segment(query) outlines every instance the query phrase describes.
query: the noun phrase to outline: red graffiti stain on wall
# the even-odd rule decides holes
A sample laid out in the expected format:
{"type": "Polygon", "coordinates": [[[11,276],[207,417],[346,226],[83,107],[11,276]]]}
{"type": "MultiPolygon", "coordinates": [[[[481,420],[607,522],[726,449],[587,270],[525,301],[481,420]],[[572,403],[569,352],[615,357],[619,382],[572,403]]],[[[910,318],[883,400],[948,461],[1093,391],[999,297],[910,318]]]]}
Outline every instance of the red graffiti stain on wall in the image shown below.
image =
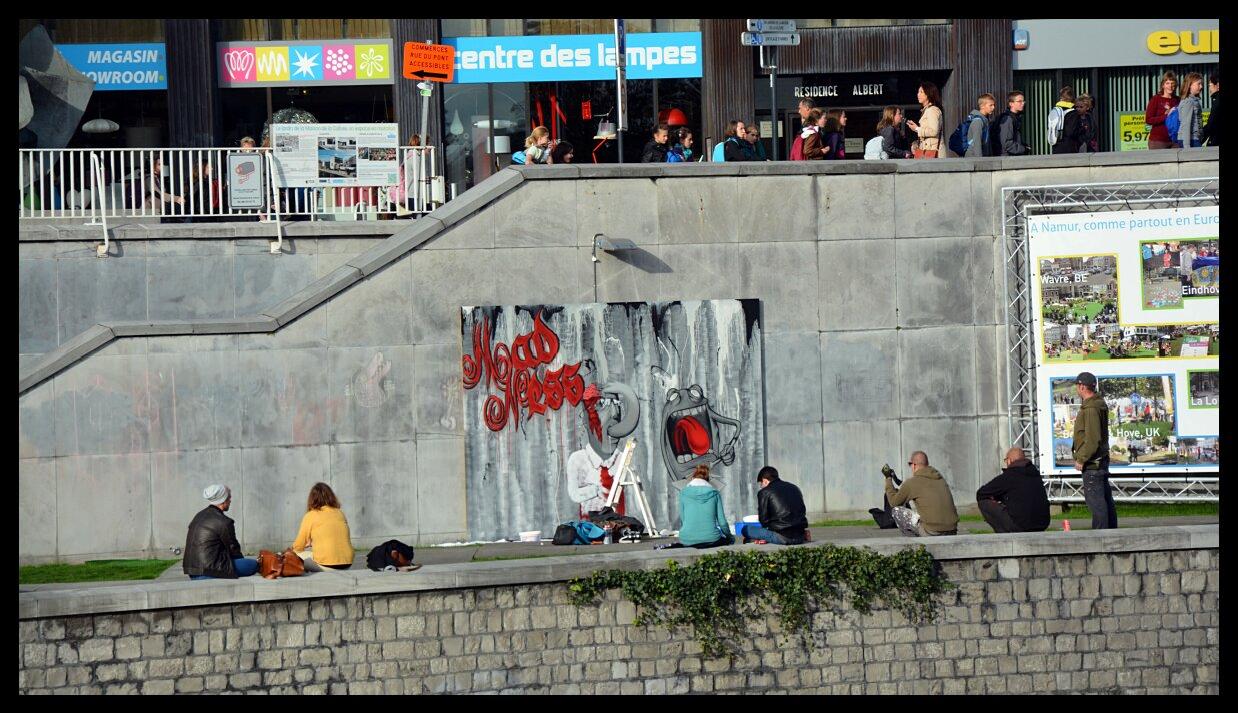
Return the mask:
{"type": "Polygon", "coordinates": [[[565,401],[572,406],[578,405],[583,397],[585,386],[579,372],[581,361],[552,370],[544,368],[558,356],[560,342],[553,330],[546,326],[538,313],[535,317],[532,331],[517,337],[510,346],[499,341],[491,348],[492,328],[488,319],[473,327],[473,353],[464,355],[462,359],[464,388],[470,391],[484,380],[487,387],[493,385],[499,393],[488,396],[483,407],[484,422],[489,429],[496,432],[503,430],[511,419],[519,429],[521,408],[526,411],[526,420],[537,414],[544,414],[549,410],[559,410],[565,401]]]}

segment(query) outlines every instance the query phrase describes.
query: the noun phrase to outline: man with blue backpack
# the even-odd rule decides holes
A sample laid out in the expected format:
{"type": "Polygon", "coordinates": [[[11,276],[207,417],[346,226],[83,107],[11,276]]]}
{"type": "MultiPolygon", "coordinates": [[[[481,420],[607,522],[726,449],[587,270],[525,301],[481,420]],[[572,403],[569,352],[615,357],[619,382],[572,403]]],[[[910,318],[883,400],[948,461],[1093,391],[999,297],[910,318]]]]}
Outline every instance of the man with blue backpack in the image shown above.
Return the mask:
{"type": "Polygon", "coordinates": [[[993,95],[986,93],[979,96],[977,100],[978,109],[972,111],[956,129],[949,138],[949,147],[956,155],[966,157],[982,157],[991,155],[991,146],[989,136],[990,121],[996,107],[996,101],[993,95]]]}

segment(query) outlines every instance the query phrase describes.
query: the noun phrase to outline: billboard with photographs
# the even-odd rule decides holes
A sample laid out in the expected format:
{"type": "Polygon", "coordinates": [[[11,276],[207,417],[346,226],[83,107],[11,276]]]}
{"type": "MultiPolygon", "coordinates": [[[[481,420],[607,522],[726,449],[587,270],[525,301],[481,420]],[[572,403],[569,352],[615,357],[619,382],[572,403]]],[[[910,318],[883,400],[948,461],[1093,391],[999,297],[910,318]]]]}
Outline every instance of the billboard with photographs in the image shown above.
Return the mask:
{"type": "Polygon", "coordinates": [[[393,123],[371,124],[332,124],[303,123],[299,124],[274,124],[271,131],[276,185],[281,188],[335,186],[347,187],[362,186],[389,186],[398,183],[398,126],[393,123]]]}
{"type": "Polygon", "coordinates": [[[1109,407],[1110,468],[1115,475],[1184,471],[1219,471],[1219,210],[1218,206],[1169,209],[1040,216],[1028,218],[1029,253],[1032,276],[1037,368],[1039,456],[1042,472],[1059,476],[1075,475],[1071,453],[1074,419],[1081,404],[1073,380],[1082,370],[1097,374],[1100,392],[1109,407]]]}

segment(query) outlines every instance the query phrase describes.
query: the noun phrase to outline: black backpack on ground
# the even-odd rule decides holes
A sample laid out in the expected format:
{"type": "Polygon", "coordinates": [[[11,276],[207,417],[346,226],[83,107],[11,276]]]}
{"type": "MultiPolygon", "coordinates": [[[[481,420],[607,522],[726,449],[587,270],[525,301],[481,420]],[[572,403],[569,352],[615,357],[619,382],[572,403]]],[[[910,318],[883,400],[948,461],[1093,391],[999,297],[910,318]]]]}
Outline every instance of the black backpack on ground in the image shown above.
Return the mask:
{"type": "Polygon", "coordinates": [[[392,561],[389,553],[393,550],[397,551],[411,563],[414,557],[414,548],[398,540],[389,540],[375,547],[368,553],[366,561],[368,569],[375,571],[382,571],[388,566],[396,566],[396,562],[392,561]]]}

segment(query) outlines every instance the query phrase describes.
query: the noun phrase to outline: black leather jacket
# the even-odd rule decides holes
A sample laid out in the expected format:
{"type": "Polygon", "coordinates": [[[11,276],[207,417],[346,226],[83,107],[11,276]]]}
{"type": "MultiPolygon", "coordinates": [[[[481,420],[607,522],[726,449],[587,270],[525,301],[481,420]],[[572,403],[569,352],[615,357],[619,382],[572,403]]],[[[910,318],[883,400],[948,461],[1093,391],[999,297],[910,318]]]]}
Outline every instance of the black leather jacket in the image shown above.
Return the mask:
{"type": "Polygon", "coordinates": [[[808,528],[805,505],[800,491],[796,485],[777,479],[758,491],[758,515],[761,525],[780,534],[790,534],[797,537],[802,536],[804,530],[808,528]]]}
{"type": "Polygon", "coordinates": [[[237,578],[233,560],[243,556],[235,534],[234,521],[213,505],[209,505],[197,514],[189,525],[183,560],[183,571],[190,576],[205,575],[218,578],[237,578]]]}

